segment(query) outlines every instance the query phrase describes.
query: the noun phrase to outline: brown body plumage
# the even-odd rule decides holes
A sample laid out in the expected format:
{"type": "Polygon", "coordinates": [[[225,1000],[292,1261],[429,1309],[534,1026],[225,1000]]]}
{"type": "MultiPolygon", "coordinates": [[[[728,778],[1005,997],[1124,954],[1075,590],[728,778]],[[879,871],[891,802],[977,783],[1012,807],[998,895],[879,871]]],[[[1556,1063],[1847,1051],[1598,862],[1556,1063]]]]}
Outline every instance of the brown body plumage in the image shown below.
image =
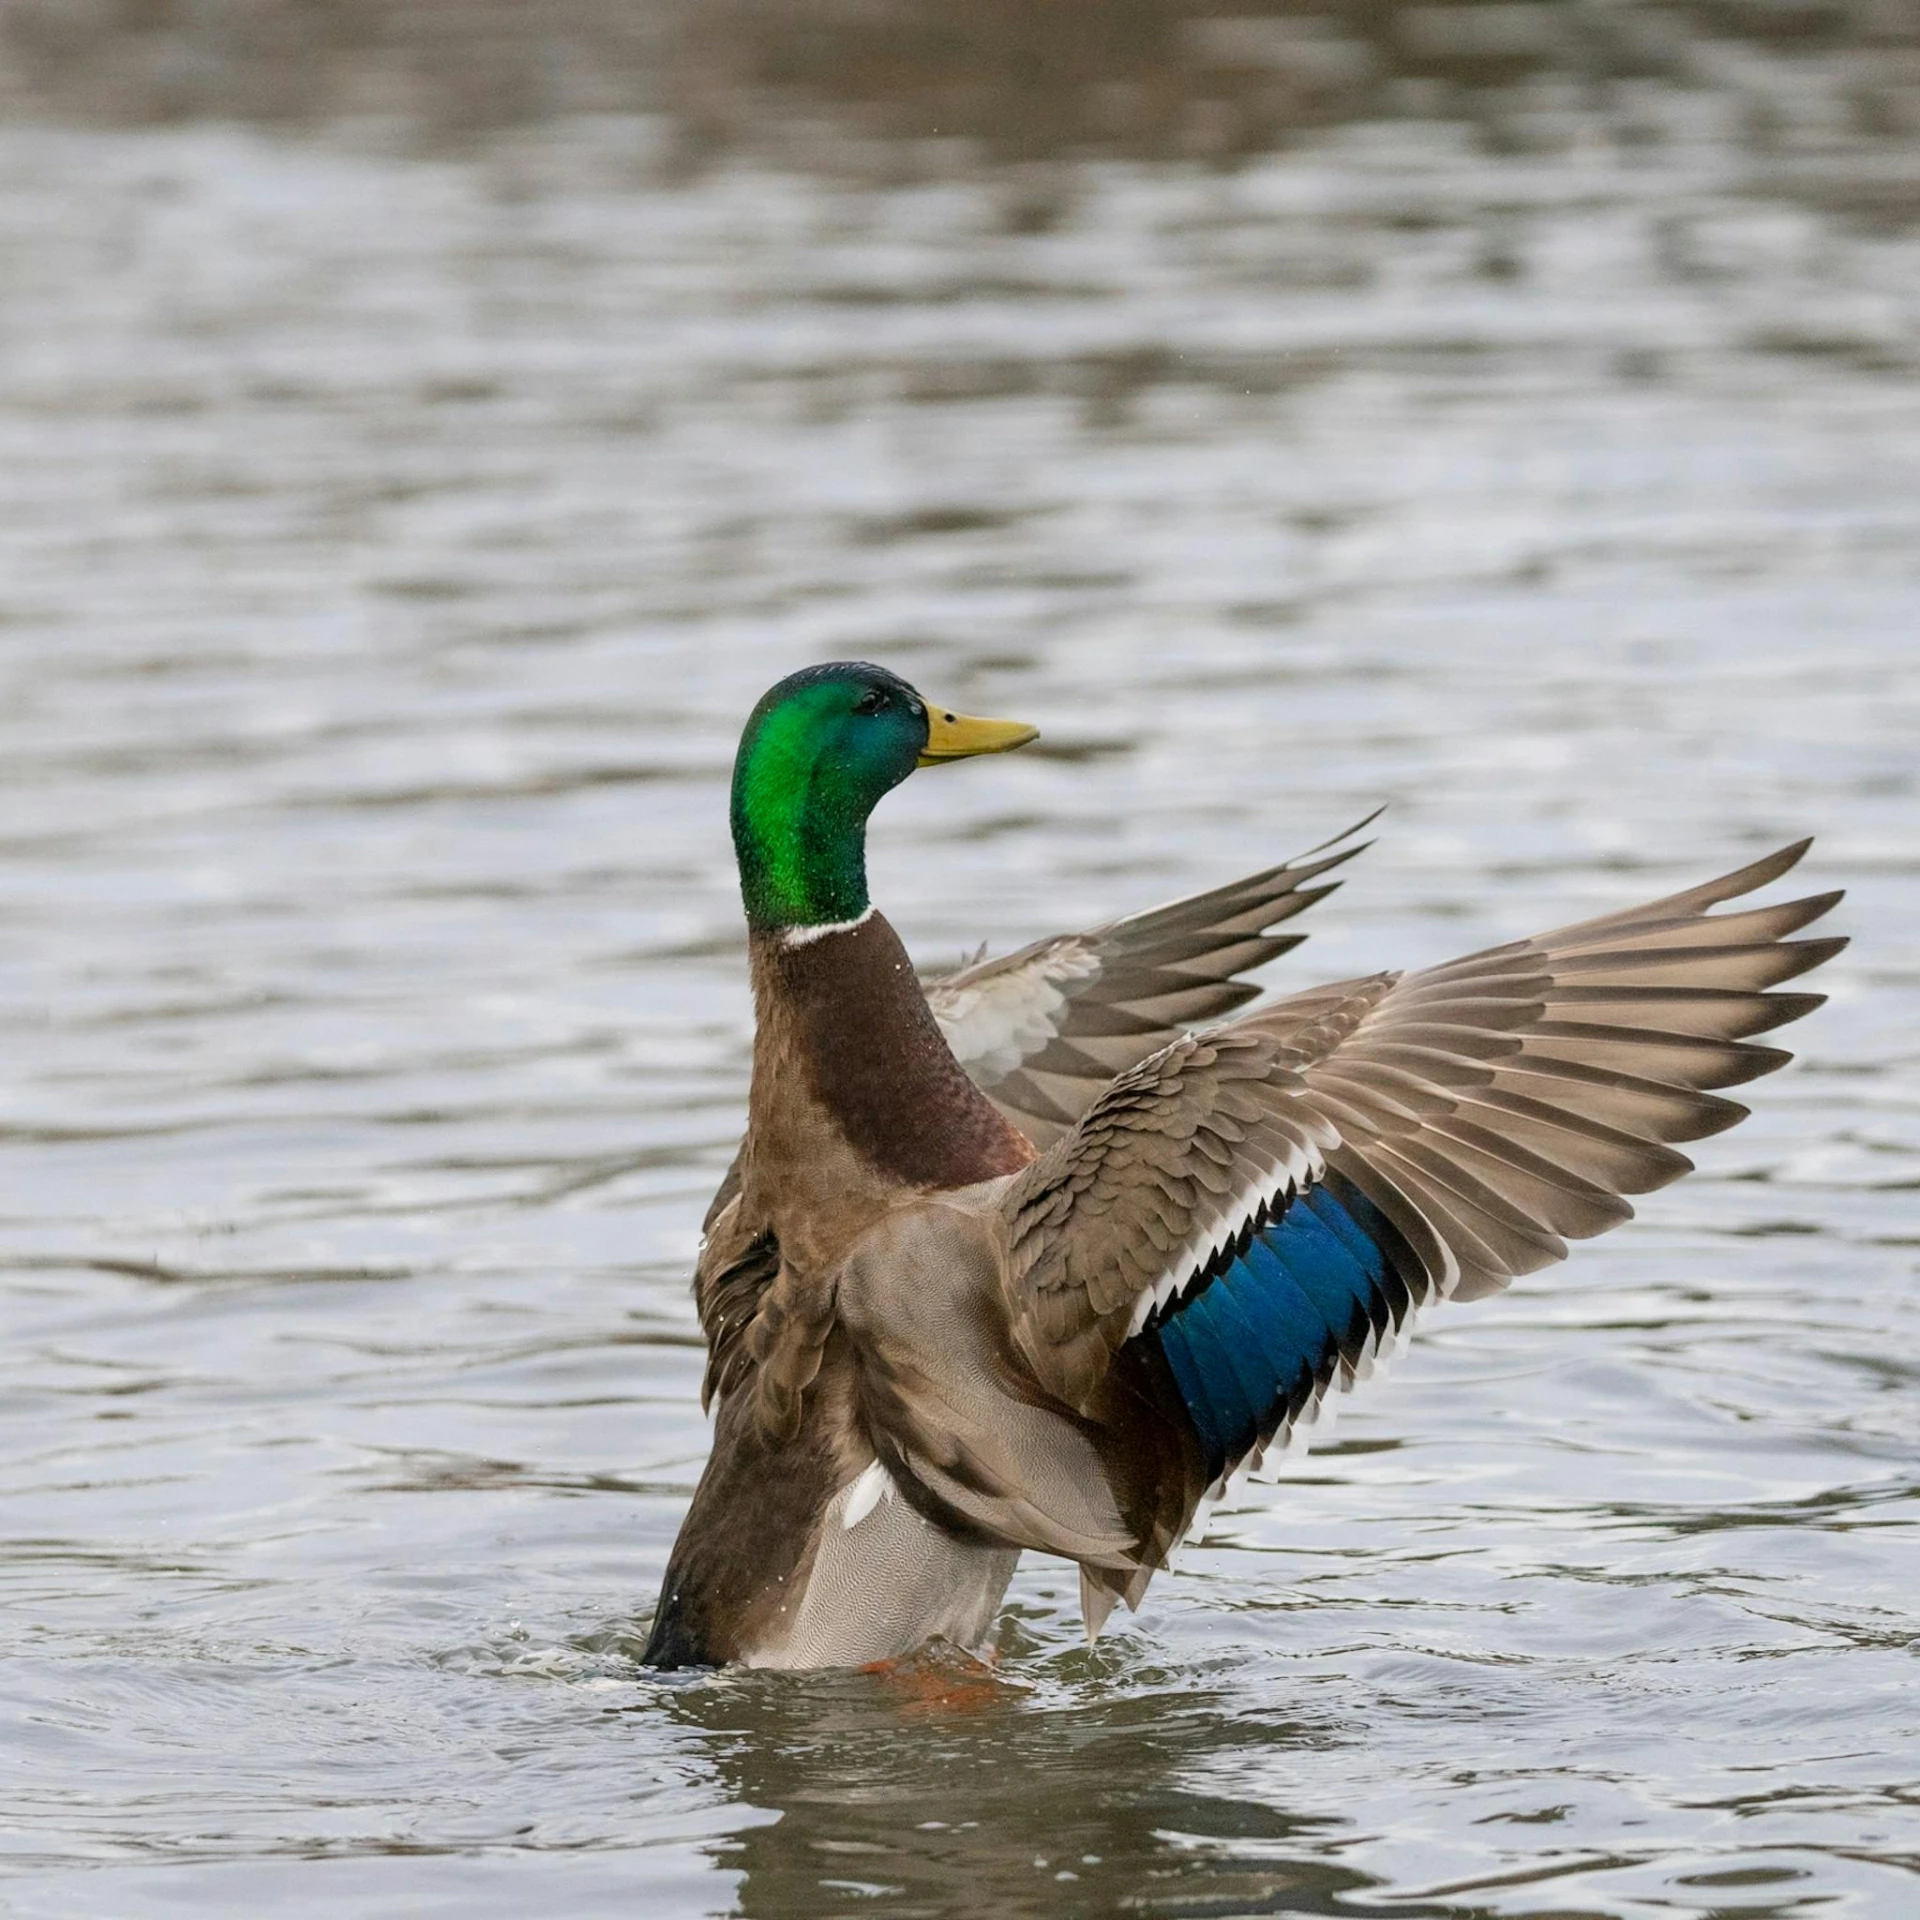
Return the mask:
{"type": "Polygon", "coordinates": [[[790,1600],[832,1494],[874,1457],[859,1428],[854,1359],[836,1325],[836,1271],[853,1244],[894,1209],[932,1191],[960,1188],[1020,1170],[1036,1151],[963,1072],[941,1032],[895,929],[876,911],[852,927],[813,939],[757,931],[749,941],[756,1028],[747,1135],[704,1246],[695,1286],[711,1345],[708,1398],[720,1393],[715,1442],[666,1591],[702,1613],[698,1639],[710,1658],[740,1658],[790,1600]],[[710,1529],[692,1523],[708,1512],[723,1517],[710,1529]]]}

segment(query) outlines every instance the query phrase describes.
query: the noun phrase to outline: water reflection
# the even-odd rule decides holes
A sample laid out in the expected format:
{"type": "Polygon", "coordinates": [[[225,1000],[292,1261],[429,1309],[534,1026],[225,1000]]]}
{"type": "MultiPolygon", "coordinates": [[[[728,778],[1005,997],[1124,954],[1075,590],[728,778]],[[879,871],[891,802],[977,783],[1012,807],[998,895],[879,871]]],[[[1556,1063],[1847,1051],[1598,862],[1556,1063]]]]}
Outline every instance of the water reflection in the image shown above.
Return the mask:
{"type": "MultiPolygon", "coordinates": [[[[1262,1755],[1275,1749],[1338,1749],[1330,1728],[1236,1712],[1233,1700],[1152,1671],[1088,1679],[1091,1657],[1056,1664],[1084,1669],[1035,1683],[928,1665],[896,1676],[739,1677],[667,1689],[648,1708],[696,1730],[733,1804],[777,1817],[745,1826],[716,1857],[742,1873],[737,1911],[774,1920],[835,1913],[877,1899],[892,1913],[1029,1915],[1246,1913],[1341,1914],[1373,1883],[1335,1859],[1341,1821],[1266,1805],[1258,1792],[1207,1792],[1195,1777],[1257,1776],[1262,1755]]],[[[1423,1917],[1439,1908],[1395,1907],[1423,1917]]]]}

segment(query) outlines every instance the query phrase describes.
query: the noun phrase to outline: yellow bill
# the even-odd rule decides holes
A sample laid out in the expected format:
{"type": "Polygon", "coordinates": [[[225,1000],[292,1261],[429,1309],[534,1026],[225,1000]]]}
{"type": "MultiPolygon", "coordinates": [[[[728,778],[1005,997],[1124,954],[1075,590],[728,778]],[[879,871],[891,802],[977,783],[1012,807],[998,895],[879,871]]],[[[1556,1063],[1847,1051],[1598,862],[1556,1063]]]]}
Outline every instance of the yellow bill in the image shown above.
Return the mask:
{"type": "Polygon", "coordinates": [[[1038,729],[1025,723],[972,717],[932,706],[928,707],[929,738],[916,763],[922,767],[971,756],[1011,751],[1038,738],[1038,729]]]}

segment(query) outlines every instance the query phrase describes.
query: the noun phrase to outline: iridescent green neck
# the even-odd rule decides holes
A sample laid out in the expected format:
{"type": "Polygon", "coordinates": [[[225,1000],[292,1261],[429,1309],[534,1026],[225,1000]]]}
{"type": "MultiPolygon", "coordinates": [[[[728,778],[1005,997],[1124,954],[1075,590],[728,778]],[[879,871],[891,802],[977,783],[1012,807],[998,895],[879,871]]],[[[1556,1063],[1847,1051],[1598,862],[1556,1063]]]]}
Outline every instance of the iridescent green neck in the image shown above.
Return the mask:
{"type": "Polygon", "coordinates": [[[743,742],[733,778],[731,823],[747,919],[757,929],[825,926],[856,920],[869,909],[865,863],[865,824],[875,795],[816,750],[814,715],[790,705],[769,711],[743,742]]]}

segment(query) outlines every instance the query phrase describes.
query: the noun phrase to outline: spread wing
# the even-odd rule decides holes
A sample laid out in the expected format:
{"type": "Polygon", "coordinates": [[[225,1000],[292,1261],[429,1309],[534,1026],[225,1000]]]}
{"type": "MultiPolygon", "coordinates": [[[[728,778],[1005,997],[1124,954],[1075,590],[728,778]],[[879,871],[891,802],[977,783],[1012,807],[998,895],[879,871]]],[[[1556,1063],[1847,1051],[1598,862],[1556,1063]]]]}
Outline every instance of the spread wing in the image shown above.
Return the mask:
{"type": "Polygon", "coordinates": [[[1768,991],[1830,958],[1843,940],[1786,940],[1836,903],[1837,893],[1722,915],[1707,910],[1779,877],[1802,856],[1805,842],[1693,890],[1418,972],[1346,982],[1176,1041],[1108,1087],[1076,1128],[1009,1184],[998,1202],[1007,1238],[1001,1272],[1013,1346],[1038,1387],[1093,1423],[1115,1420],[1105,1450],[1121,1467],[1144,1451],[1124,1420],[1184,1420],[1204,1464],[1130,1504],[1140,1544],[1134,1578],[1089,1569],[1091,1583],[1135,1600],[1200,1495],[1313,1412],[1330,1386],[1350,1384],[1435,1296],[1473,1298],[1565,1255],[1568,1245],[1631,1217],[1626,1196],[1664,1186],[1692,1166],[1673,1145],[1724,1130],[1747,1110],[1715,1092],[1776,1069],[1790,1057],[1751,1038],[1811,1011],[1823,996],[1768,991]],[[1114,1379],[1172,1379],[1176,1412],[1156,1417],[1134,1393],[1122,1418],[1111,1406],[1114,1379]]]}
{"type": "Polygon", "coordinates": [[[1258,996],[1259,988],[1237,977],[1300,944],[1305,935],[1272,932],[1340,884],[1311,882],[1365,849],[1353,839],[1377,814],[1304,856],[1224,886],[1079,933],[1060,935],[928,984],[927,998],[959,1062],[1006,1116],[1043,1149],[1067,1133],[1110,1081],[1195,1024],[1216,1020],[1258,996]]]}

